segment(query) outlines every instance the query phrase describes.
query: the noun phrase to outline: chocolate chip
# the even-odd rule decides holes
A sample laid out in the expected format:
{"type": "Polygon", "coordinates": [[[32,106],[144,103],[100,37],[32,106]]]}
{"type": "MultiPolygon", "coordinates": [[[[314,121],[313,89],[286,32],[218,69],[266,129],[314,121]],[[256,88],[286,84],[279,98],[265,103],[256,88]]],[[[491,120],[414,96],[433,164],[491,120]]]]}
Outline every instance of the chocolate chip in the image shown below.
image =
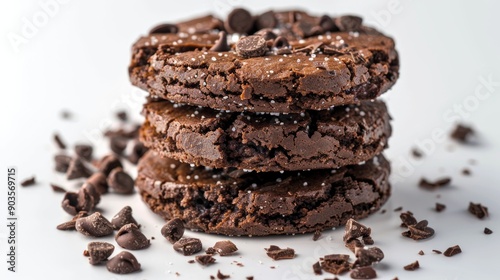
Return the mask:
{"type": "Polygon", "coordinates": [[[139,226],[138,224],[132,215],[132,208],[129,206],[125,206],[112,218],[111,223],[112,224],[114,229],[116,230],[121,228],[125,225],[130,224],[135,224],[133,225],[139,226]]]}
{"type": "Polygon", "coordinates": [[[66,150],[66,145],[62,139],[59,134],[55,133],[53,137],[54,140],[56,144],[59,148],[64,150],[65,148],[66,150]]]}
{"type": "Polygon", "coordinates": [[[174,243],[173,246],[174,250],[181,253],[186,256],[195,254],[196,253],[201,251],[202,249],[202,244],[200,240],[196,238],[181,238],[181,239],[174,243]]]}
{"type": "Polygon", "coordinates": [[[421,250],[417,253],[420,255],[424,255],[425,253],[421,250]]]}
{"type": "Polygon", "coordinates": [[[150,244],[150,240],[146,238],[144,234],[140,231],[136,224],[130,223],[120,228],[115,237],[117,244],[126,249],[133,250],[137,250],[147,248],[150,244]]]}
{"type": "Polygon", "coordinates": [[[484,206],[483,207],[480,203],[476,204],[471,202],[469,204],[468,211],[472,214],[476,216],[477,218],[482,219],[486,217],[488,217],[488,208],[484,206]]]}
{"type": "Polygon", "coordinates": [[[428,179],[423,178],[420,180],[419,185],[421,187],[425,189],[432,190],[434,190],[440,187],[448,185],[451,183],[451,178],[447,177],[436,180],[437,181],[432,182],[427,180],[428,179]]]}
{"type": "Polygon", "coordinates": [[[452,139],[453,139],[461,143],[465,143],[469,141],[475,134],[475,132],[471,127],[461,124],[457,124],[457,125],[450,135],[452,139]]]}
{"type": "Polygon", "coordinates": [[[65,189],[58,185],[51,183],[50,185],[51,187],[54,192],[65,193],[66,191],[65,189]]]}
{"type": "Polygon", "coordinates": [[[92,171],[85,165],[79,157],[75,157],[70,161],[66,174],[68,180],[71,180],[81,178],[86,178],[91,176],[92,175],[92,171]]]}
{"type": "Polygon", "coordinates": [[[111,223],[104,217],[98,212],[96,212],[89,216],[80,218],[76,220],[75,229],[86,236],[96,237],[100,237],[109,235],[113,233],[113,228],[111,223]]]}
{"type": "Polygon", "coordinates": [[[419,268],[420,268],[419,262],[417,261],[414,262],[409,264],[405,266],[404,267],[405,270],[409,271],[413,271],[419,268]]]}
{"type": "Polygon", "coordinates": [[[110,149],[115,153],[119,155],[123,154],[123,152],[126,148],[129,140],[126,138],[119,136],[113,136],[111,137],[110,138],[110,149]]]}
{"type": "Polygon", "coordinates": [[[76,220],[83,217],[87,217],[88,216],[88,212],[84,211],[81,211],[77,213],[70,221],[59,224],[57,227],[58,230],[73,230],[77,229],[75,227],[76,220]]]}
{"type": "Polygon", "coordinates": [[[87,182],[83,184],[80,191],[84,191],[82,190],[84,189],[89,193],[92,198],[94,206],[96,206],[100,201],[100,194],[97,190],[97,189],[94,185],[87,182]]]}
{"type": "Polygon", "coordinates": [[[335,19],[335,23],[339,30],[344,32],[359,31],[362,25],[362,18],[357,16],[349,15],[345,15],[347,16],[342,16],[335,19]]]}
{"type": "Polygon", "coordinates": [[[107,179],[107,182],[110,188],[114,190],[116,193],[123,194],[129,194],[133,193],[134,189],[134,181],[131,176],[127,173],[121,168],[114,168],[109,175],[107,179]]]}
{"type": "Polygon", "coordinates": [[[262,56],[266,53],[267,46],[266,41],[262,36],[256,35],[251,36],[243,37],[237,42],[236,47],[236,53],[240,56],[246,58],[262,56]]]}
{"type": "Polygon", "coordinates": [[[439,250],[434,250],[436,249],[432,250],[432,251],[437,254],[441,254],[443,253],[439,250]]]}
{"type": "Polygon", "coordinates": [[[457,245],[447,248],[443,254],[444,256],[449,257],[453,256],[457,254],[462,253],[462,251],[459,245],[457,245]]]}
{"type": "Polygon", "coordinates": [[[206,266],[207,265],[212,264],[217,260],[210,255],[200,255],[195,257],[195,260],[202,265],[206,266]]]}
{"type": "Polygon", "coordinates": [[[93,151],[93,147],[89,145],[83,144],[76,144],[74,150],[75,148],[75,153],[81,158],[86,159],[84,160],[90,161],[92,158],[93,151]]]}
{"type": "Polygon", "coordinates": [[[225,52],[230,50],[230,47],[227,41],[227,33],[223,31],[220,31],[219,34],[219,38],[215,43],[210,49],[210,51],[219,52],[225,52]]]}
{"type": "Polygon", "coordinates": [[[62,173],[66,173],[72,159],[70,156],[64,155],[57,155],[54,157],[55,165],[55,170],[62,173]]]}
{"type": "Polygon", "coordinates": [[[106,242],[90,242],[87,246],[87,251],[86,249],[89,259],[89,263],[93,265],[99,264],[102,262],[107,261],[108,257],[113,253],[115,247],[111,244],[106,242]]]}
{"type": "Polygon", "coordinates": [[[436,203],[435,207],[435,211],[437,212],[441,212],[445,210],[446,206],[446,205],[440,203],[436,203]]]}
{"type": "Polygon", "coordinates": [[[321,236],[321,232],[320,230],[316,230],[313,235],[313,241],[317,241],[321,236]]]}
{"type": "Polygon", "coordinates": [[[289,259],[293,259],[295,257],[295,253],[294,249],[290,248],[282,249],[277,246],[273,245],[272,245],[268,248],[264,248],[267,252],[266,254],[271,258],[275,260],[289,259]]]}
{"type": "Polygon", "coordinates": [[[122,110],[123,111],[119,111],[115,113],[116,117],[121,121],[125,122],[128,121],[128,116],[127,112],[122,110]]]}
{"type": "Polygon", "coordinates": [[[216,254],[216,250],[212,247],[208,247],[205,251],[206,254],[212,255],[216,254]]]}
{"type": "Polygon", "coordinates": [[[332,32],[339,31],[339,30],[335,23],[330,16],[326,15],[324,15],[320,17],[318,24],[325,32],[332,32]]]}
{"type": "Polygon", "coordinates": [[[137,164],[140,159],[148,150],[148,148],[141,142],[137,140],[133,142],[133,144],[131,154],[127,156],[127,158],[131,163],[136,164],[137,164]]]}
{"type": "Polygon", "coordinates": [[[134,272],[140,270],[141,266],[140,264],[132,253],[124,251],[118,254],[107,262],[106,265],[108,271],[118,274],[126,274],[134,272]]]}
{"type": "Polygon", "coordinates": [[[361,237],[366,236],[370,236],[371,233],[371,229],[354,220],[355,219],[349,219],[346,224],[343,238],[344,242],[361,237]]]}
{"type": "Polygon", "coordinates": [[[89,211],[93,210],[94,206],[95,206],[94,201],[88,190],[80,189],[78,193],[72,192],[66,192],[61,204],[61,206],[67,213],[71,215],[75,215],[81,211],[89,211]]]}
{"type": "Polygon", "coordinates": [[[103,194],[108,192],[108,186],[106,176],[104,173],[100,172],[96,172],[90,176],[86,181],[86,183],[91,184],[94,186],[98,193],[102,195],[103,194]]]}
{"type": "Polygon", "coordinates": [[[223,279],[227,279],[231,277],[229,275],[225,275],[218,270],[217,274],[217,278],[221,280],[223,279]]]}
{"type": "Polygon", "coordinates": [[[419,158],[423,157],[423,155],[421,151],[416,148],[413,148],[411,152],[412,152],[412,154],[415,158],[419,158]]]}
{"type": "Polygon", "coordinates": [[[220,256],[226,256],[234,254],[238,249],[234,243],[228,240],[224,240],[224,241],[217,241],[213,247],[220,256]]]}
{"type": "Polygon", "coordinates": [[[320,275],[322,274],[322,270],[319,262],[317,262],[312,265],[313,270],[316,275],[320,275]]]}
{"type": "Polygon", "coordinates": [[[20,183],[22,187],[24,187],[31,186],[36,184],[36,180],[34,176],[31,177],[24,180],[20,183]]]}
{"type": "Polygon", "coordinates": [[[290,45],[288,41],[285,37],[281,36],[278,36],[274,41],[273,45],[272,46],[273,50],[275,50],[277,55],[286,54],[291,54],[290,45]]]}
{"type": "Polygon", "coordinates": [[[353,265],[355,266],[353,267],[358,267],[369,266],[376,262],[380,262],[384,257],[384,252],[383,254],[382,250],[377,247],[373,247],[368,249],[362,248],[356,248],[355,251],[356,260],[353,265]]]}
{"type": "Polygon", "coordinates": [[[174,243],[181,239],[184,233],[185,229],[184,225],[181,219],[176,218],[169,221],[162,227],[161,232],[161,233],[169,242],[174,243]]]}
{"type": "Polygon", "coordinates": [[[486,227],[484,229],[484,234],[487,234],[488,235],[493,233],[494,232],[490,229],[486,227]]]}
{"type": "Polygon", "coordinates": [[[119,159],[114,155],[107,155],[102,158],[97,164],[98,169],[102,172],[107,176],[108,176],[113,169],[118,168],[122,168],[123,166],[119,159]]]}
{"type": "Polygon", "coordinates": [[[273,11],[269,11],[257,16],[255,24],[258,30],[266,28],[273,29],[277,24],[277,20],[273,11]]]}
{"type": "Polygon", "coordinates": [[[360,267],[355,269],[350,273],[350,277],[353,279],[373,279],[377,277],[376,271],[371,267],[367,266],[368,267],[360,267]]]}
{"type": "Polygon", "coordinates": [[[292,26],[292,30],[295,34],[301,38],[306,38],[314,35],[318,35],[322,33],[323,33],[323,31],[321,27],[314,24],[308,21],[302,20],[304,21],[299,21],[294,23],[292,26]]]}
{"type": "Polygon", "coordinates": [[[417,220],[416,219],[411,212],[408,211],[400,214],[400,218],[402,222],[401,226],[404,227],[408,227],[408,226],[417,224],[417,220]]]}
{"type": "Polygon", "coordinates": [[[178,33],[178,27],[176,26],[178,25],[165,23],[166,24],[161,24],[154,27],[149,31],[149,34],[167,34],[171,33],[173,34],[178,33]]]}
{"type": "Polygon", "coordinates": [[[241,8],[237,8],[230,12],[224,24],[225,28],[229,33],[233,33],[248,34],[253,27],[253,18],[251,14],[246,10],[241,8]]]}
{"type": "Polygon", "coordinates": [[[430,227],[426,226],[428,225],[428,221],[427,220],[423,220],[414,225],[409,225],[408,227],[408,231],[402,233],[402,235],[406,237],[411,238],[414,240],[419,240],[428,238],[434,235],[434,229],[430,227]]]}

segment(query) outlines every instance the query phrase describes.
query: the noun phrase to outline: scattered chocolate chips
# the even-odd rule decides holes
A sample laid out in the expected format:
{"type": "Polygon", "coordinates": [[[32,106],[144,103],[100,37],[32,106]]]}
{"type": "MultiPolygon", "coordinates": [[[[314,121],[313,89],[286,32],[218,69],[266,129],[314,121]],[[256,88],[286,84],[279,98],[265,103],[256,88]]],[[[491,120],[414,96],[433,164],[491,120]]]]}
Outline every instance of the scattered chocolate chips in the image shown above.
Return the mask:
{"type": "Polygon", "coordinates": [[[409,264],[405,266],[404,267],[405,270],[409,271],[413,271],[419,268],[420,268],[419,262],[417,261],[414,262],[409,264]]]}
{"type": "Polygon", "coordinates": [[[354,267],[360,267],[369,266],[373,264],[374,263],[379,262],[384,258],[384,254],[380,248],[376,247],[366,249],[364,248],[356,248],[355,251],[356,260],[353,264],[354,267]]]}
{"type": "MultiPolygon", "coordinates": [[[[116,116],[119,120],[124,122],[128,121],[128,116],[127,112],[122,110],[123,111],[119,111],[115,113],[116,116]]],[[[175,31],[174,33],[176,33],[175,31]]]]}
{"type": "Polygon", "coordinates": [[[221,280],[223,279],[227,279],[231,277],[229,275],[225,275],[222,273],[221,272],[219,269],[217,273],[217,278],[221,280]]]}
{"type": "Polygon", "coordinates": [[[313,235],[313,241],[317,241],[321,236],[321,232],[320,230],[316,230],[313,235]]]}
{"type": "Polygon", "coordinates": [[[54,192],[65,193],[66,191],[65,189],[58,185],[51,183],[50,185],[51,187],[54,192]]]}
{"type": "Polygon", "coordinates": [[[117,193],[122,194],[129,194],[133,193],[134,189],[134,181],[132,177],[121,168],[114,168],[109,175],[107,179],[108,186],[112,189],[117,193]]]}
{"type": "Polygon", "coordinates": [[[210,51],[218,52],[222,52],[229,51],[230,49],[230,47],[227,41],[227,33],[223,31],[220,31],[219,34],[219,38],[215,43],[210,49],[210,51]]]}
{"type": "Polygon", "coordinates": [[[461,124],[457,124],[455,128],[452,132],[450,136],[453,139],[461,143],[465,143],[469,141],[471,137],[475,136],[475,132],[471,127],[461,124]]]}
{"type": "Polygon", "coordinates": [[[162,236],[164,236],[169,242],[174,243],[180,240],[184,234],[185,228],[183,223],[181,219],[176,218],[169,221],[162,227],[161,232],[162,236]]]}
{"type": "Polygon", "coordinates": [[[402,235],[406,237],[411,238],[414,240],[418,240],[425,239],[429,238],[434,235],[434,229],[430,227],[426,226],[428,225],[428,221],[427,220],[423,220],[414,225],[408,225],[408,231],[403,232],[402,235]]]}
{"type": "Polygon", "coordinates": [[[373,279],[377,277],[376,271],[371,267],[369,266],[365,266],[367,267],[360,267],[355,269],[350,273],[350,277],[353,279],[373,279]]]}
{"type": "Polygon", "coordinates": [[[106,175],[103,174],[105,173],[99,172],[94,172],[86,181],[86,183],[93,185],[99,194],[103,194],[108,192],[108,187],[106,175]]]}
{"type": "Polygon", "coordinates": [[[196,238],[181,238],[181,239],[174,243],[173,246],[174,250],[181,253],[186,256],[191,255],[192,255],[201,251],[202,249],[202,244],[200,240],[196,238]]]}
{"type": "Polygon", "coordinates": [[[54,134],[53,138],[55,142],[58,147],[59,148],[64,150],[65,148],[66,150],[66,145],[62,139],[59,134],[55,133],[57,134],[54,134]]]}
{"type": "Polygon", "coordinates": [[[247,34],[252,30],[254,24],[252,15],[246,10],[241,8],[237,8],[232,11],[228,14],[226,21],[224,22],[224,26],[227,31],[231,33],[247,34]]]}
{"type": "Polygon", "coordinates": [[[137,226],[139,226],[138,224],[132,215],[132,208],[129,206],[125,206],[112,218],[111,223],[112,224],[114,229],[119,229],[128,224],[133,224],[137,226]]]}
{"type": "Polygon", "coordinates": [[[110,137],[110,149],[115,153],[119,155],[122,155],[127,146],[129,140],[126,138],[119,136],[114,136],[110,137]]]}
{"type": "Polygon", "coordinates": [[[86,251],[88,255],[89,259],[89,263],[93,265],[99,264],[103,262],[107,261],[108,257],[113,253],[115,247],[111,244],[106,242],[91,242],[87,245],[87,249],[86,251]]]}
{"type": "Polygon", "coordinates": [[[271,258],[275,260],[290,259],[294,258],[295,257],[295,253],[294,249],[290,248],[282,249],[279,247],[274,245],[270,245],[270,247],[264,249],[268,252],[266,254],[271,258]]]}
{"type": "Polygon", "coordinates": [[[437,181],[432,182],[427,180],[428,179],[423,178],[420,180],[419,185],[421,187],[428,190],[434,190],[440,187],[446,186],[450,184],[451,182],[451,178],[447,177],[436,180],[437,181]]]}
{"type": "Polygon", "coordinates": [[[317,262],[312,265],[313,270],[316,275],[320,275],[322,274],[322,270],[321,266],[319,262],[317,262]]]}
{"type": "Polygon", "coordinates": [[[462,251],[459,245],[457,245],[447,248],[443,254],[444,256],[449,257],[453,256],[457,254],[462,253],[462,251]]]}
{"type": "Polygon", "coordinates": [[[417,253],[420,255],[424,255],[425,253],[421,250],[417,253]]]}
{"type": "Polygon", "coordinates": [[[126,274],[138,271],[140,270],[141,266],[140,264],[132,253],[124,251],[118,254],[107,262],[106,265],[108,271],[118,274],[126,274]]]}
{"type": "Polygon", "coordinates": [[[359,31],[362,25],[362,18],[357,16],[349,15],[344,15],[346,16],[342,16],[335,19],[335,23],[339,30],[345,32],[359,31]]]}
{"type": "Polygon", "coordinates": [[[195,257],[195,260],[202,265],[206,266],[212,264],[217,260],[214,258],[210,255],[200,255],[195,257]]]}
{"type": "Polygon", "coordinates": [[[435,207],[435,211],[437,212],[441,212],[445,210],[446,206],[446,205],[440,203],[436,203],[435,207]]]}
{"type": "Polygon", "coordinates": [[[75,229],[76,220],[83,217],[87,217],[88,216],[88,212],[84,211],[81,211],[77,213],[70,221],[59,224],[57,227],[58,230],[75,230],[76,228],[75,229]]]}
{"type": "Polygon", "coordinates": [[[493,233],[494,232],[490,229],[486,227],[484,229],[484,234],[488,235],[493,233]]]}
{"type": "Polygon", "coordinates": [[[92,158],[93,151],[93,147],[89,145],[85,144],[76,144],[74,148],[76,155],[77,155],[81,158],[86,159],[84,160],[90,161],[92,158]]]}
{"type": "Polygon", "coordinates": [[[259,15],[256,19],[255,24],[258,30],[266,28],[272,29],[273,28],[277,25],[277,20],[273,11],[269,11],[259,15]]]}
{"type": "Polygon", "coordinates": [[[224,241],[217,241],[213,247],[217,253],[221,256],[226,256],[234,254],[238,249],[234,243],[228,240],[224,240],[224,241]]]}
{"type": "Polygon", "coordinates": [[[68,168],[66,172],[67,179],[70,180],[81,178],[86,178],[91,176],[93,172],[87,167],[79,157],[74,157],[76,158],[71,159],[68,168]]]}
{"type": "Polygon", "coordinates": [[[111,223],[104,217],[98,212],[96,212],[89,216],[80,218],[76,220],[75,229],[86,236],[99,237],[110,235],[113,233],[113,228],[111,223]]]}
{"type": "Polygon", "coordinates": [[[471,202],[469,204],[468,211],[472,214],[476,216],[477,218],[482,219],[486,217],[488,217],[488,208],[484,206],[483,207],[480,203],[476,204],[471,202]]]}
{"type": "Polygon", "coordinates": [[[20,183],[22,187],[24,187],[31,186],[36,184],[36,180],[34,176],[31,177],[24,180],[20,183]]]}
{"type": "Polygon", "coordinates": [[[97,164],[98,169],[102,172],[107,176],[108,176],[113,169],[118,168],[122,168],[123,166],[119,159],[116,156],[112,155],[107,155],[102,158],[97,164]]]}
{"type": "Polygon", "coordinates": [[[140,231],[136,224],[130,223],[120,228],[118,232],[115,237],[117,244],[126,249],[133,250],[137,250],[147,248],[150,244],[150,240],[146,238],[144,234],[140,231]]]}
{"type": "Polygon", "coordinates": [[[439,250],[433,249],[432,251],[437,254],[441,254],[443,253],[439,250]]]}
{"type": "Polygon", "coordinates": [[[243,37],[236,43],[236,53],[240,56],[246,58],[262,56],[264,55],[267,49],[266,40],[261,36],[255,35],[243,37]]]}
{"type": "Polygon", "coordinates": [[[360,238],[358,237],[370,236],[371,234],[371,229],[354,220],[355,219],[349,219],[346,224],[343,238],[344,242],[351,241],[349,240],[360,238]]]}
{"type": "Polygon", "coordinates": [[[66,173],[72,159],[70,156],[64,155],[57,155],[54,157],[55,165],[55,169],[57,172],[66,173]]]}
{"type": "Polygon", "coordinates": [[[176,26],[178,25],[165,23],[166,24],[161,24],[154,27],[149,31],[149,34],[167,34],[171,33],[173,34],[178,33],[178,27],[176,26]]]}

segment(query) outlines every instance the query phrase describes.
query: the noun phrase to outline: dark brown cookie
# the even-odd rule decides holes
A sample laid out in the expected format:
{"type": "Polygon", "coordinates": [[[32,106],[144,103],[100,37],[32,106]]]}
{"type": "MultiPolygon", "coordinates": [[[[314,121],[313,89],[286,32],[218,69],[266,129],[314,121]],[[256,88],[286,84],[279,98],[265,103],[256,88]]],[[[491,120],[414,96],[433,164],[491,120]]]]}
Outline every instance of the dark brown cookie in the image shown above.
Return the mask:
{"type": "Polygon", "coordinates": [[[228,169],[213,169],[192,166],[170,159],[164,159],[150,150],[139,162],[137,184],[143,199],[153,211],[167,220],[178,218],[182,219],[188,228],[205,232],[229,235],[256,235],[288,234],[312,232],[342,225],[350,218],[362,218],[377,210],[386,201],[390,194],[388,179],[390,168],[386,159],[381,154],[361,165],[354,165],[330,170],[326,169],[309,171],[255,173],[228,169]]]}
{"type": "MultiPolygon", "coordinates": [[[[230,49],[223,52],[208,51],[222,41],[217,33],[225,28],[214,17],[206,17],[179,24],[179,32],[175,33],[152,34],[140,38],[134,45],[132,51],[132,59],[129,69],[130,78],[133,84],[149,92],[151,97],[163,98],[174,102],[191,104],[223,110],[265,112],[301,112],[305,110],[323,110],[339,105],[352,104],[360,101],[373,99],[389,89],[396,81],[399,75],[399,62],[394,40],[371,28],[361,25],[361,19],[349,23],[343,17],[325,22],[324,17],[314,17],[299,11],[274,13],[272,32],[288,41],[289,45],[284,48],[273,48],[272,39],[266,49],[260,45],[259,51],[248,55],[237,48],[240,36],[228,32],[227,39],[230,49]],[[336,22],[343,24],[335,27],[336,22]]],[[[247,35],[262,36],[262,31],[254,30],[247,35]]]]}
{"type": "Polygon", "coordinates": [[[335,168],[365,161],[382,152],[391,133],[390,118],[384,103],[380,101],[367,101],[357,105],[350,105],[322,111],[310,111],[300,114],[225,113],[207,108],[188,106],[179,106],[166,101],[146,104],[143,111],[147,121],[141,129],[141,137],[146,146],[151,148],[163,156],[194,164],[218,168],[234,167],[234,168],[260,171],[303,170],[308,169],[335,168]]]}

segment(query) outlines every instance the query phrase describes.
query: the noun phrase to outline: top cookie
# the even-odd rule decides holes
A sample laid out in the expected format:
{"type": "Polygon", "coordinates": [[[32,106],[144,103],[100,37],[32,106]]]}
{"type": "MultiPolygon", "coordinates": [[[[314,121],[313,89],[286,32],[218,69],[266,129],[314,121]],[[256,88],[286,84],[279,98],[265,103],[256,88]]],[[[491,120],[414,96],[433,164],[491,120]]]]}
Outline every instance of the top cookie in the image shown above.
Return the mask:
{"type": "Polygon", "coordinates": [[[338,105],[354,104],[362,100],[373,99],[389,89],[398,79],[399,63],[394,41],[374,29],[362,25],[361,17],[345,16],[333,18],[327,16],[315,17],[299,11],[269,12],[253,17],[245,10],[235,9],[224,23],[210,15],[174,25],[167,24],[155,27],[148,36],[141,37],[134,45],[129,73],[132,83],[149,92],[151,97],[165,99],[175,102],[208,107],[219,110],[292,113],[307,110],[322,110],[338,105]]]}

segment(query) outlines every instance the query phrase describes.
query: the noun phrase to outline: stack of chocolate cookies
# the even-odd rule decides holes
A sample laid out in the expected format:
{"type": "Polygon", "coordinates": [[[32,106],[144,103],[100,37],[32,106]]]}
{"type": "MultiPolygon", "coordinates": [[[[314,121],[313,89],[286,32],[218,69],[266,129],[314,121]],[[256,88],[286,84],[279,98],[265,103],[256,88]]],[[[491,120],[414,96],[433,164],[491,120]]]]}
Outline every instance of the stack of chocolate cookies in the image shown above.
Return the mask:
{"type": "Polygon", "coordinates": [[[389,176],[390,166],[382,153],[391,134],[390,117],[384,102],[373,100],[391,87],[398,79],[399,63],[393,40],[374,29],[363,25],[361,18],[354,16],[316,17],[301,11],[268,12],[253,16],[245,9],[234,9],[225,21],[207,16],[175,24],[161,24],[134,44],[129,74],[133,84],[149,92],[148,101],[143,110],[145,121],[140,132],[141,141],[151,150],[139,161],[136,184],[143,199],[153,211],[167,220],[179,218],[192,230],[229,235],[251,235],[255,236],[312,232],[342,225],[350,218],[363,218],[377,210],[390,196],[389,176]]]}

